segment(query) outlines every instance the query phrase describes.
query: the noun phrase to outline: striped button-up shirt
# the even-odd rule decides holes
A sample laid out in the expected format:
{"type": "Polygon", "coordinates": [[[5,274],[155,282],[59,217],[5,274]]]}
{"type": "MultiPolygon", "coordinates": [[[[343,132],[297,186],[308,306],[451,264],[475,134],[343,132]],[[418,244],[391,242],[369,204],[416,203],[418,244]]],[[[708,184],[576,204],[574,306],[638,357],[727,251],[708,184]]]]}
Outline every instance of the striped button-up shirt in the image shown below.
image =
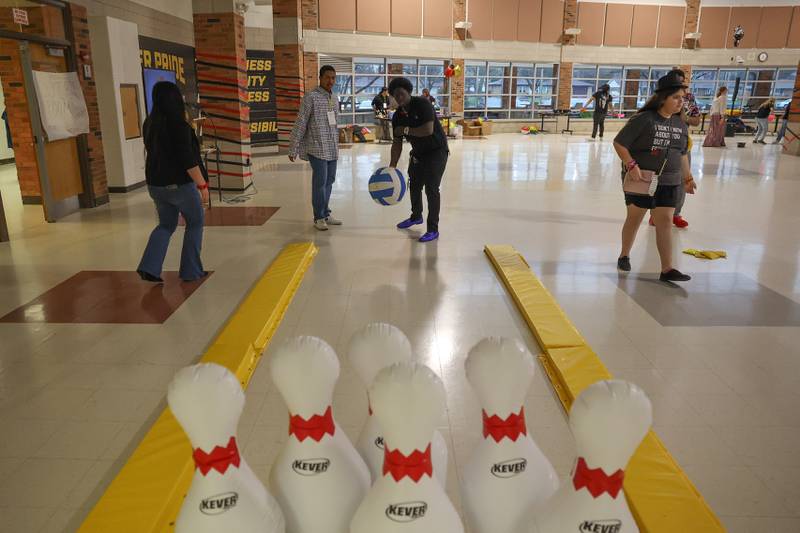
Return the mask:
{"type": "Polygon", "coordinates": [[[292,133],[290,141],[289,154],[307,160],[308,155],[327,161],[338,160],[338,125],[329,123],[328,113],[333,112],[337,123],[339,114],[338,105],[338,97],[319,86],[304,96],[292,133]]]}

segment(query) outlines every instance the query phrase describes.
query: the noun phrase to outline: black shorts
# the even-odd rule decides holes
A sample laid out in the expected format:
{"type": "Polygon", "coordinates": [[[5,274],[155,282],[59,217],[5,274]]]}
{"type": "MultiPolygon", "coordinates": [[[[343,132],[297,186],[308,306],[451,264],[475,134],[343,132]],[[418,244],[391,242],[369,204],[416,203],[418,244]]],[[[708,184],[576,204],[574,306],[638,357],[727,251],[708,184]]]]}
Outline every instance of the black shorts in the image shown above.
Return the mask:
{"type": "Polygon", "coordinates": [[[654,196],[625,193],[625,201],[626,205],[633,205],[642,209],[653,209],[659,207],[669,207],[674,208],[677,206],[679,198],[679,187],[682,185],[658,185],[654,196]]]}

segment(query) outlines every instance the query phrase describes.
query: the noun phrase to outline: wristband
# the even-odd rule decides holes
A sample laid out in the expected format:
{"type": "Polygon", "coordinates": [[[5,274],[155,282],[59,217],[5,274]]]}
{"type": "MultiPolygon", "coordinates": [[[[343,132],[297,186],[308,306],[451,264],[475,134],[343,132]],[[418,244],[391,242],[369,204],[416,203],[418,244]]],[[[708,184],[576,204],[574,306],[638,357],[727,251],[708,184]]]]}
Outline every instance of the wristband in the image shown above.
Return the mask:
{"type": "Polygon", "coordinates": [[[627,170],[629,171],[638,166],[638,164],[636,160],[632,159],[625,165],[627,170]]]}
{"type": "Polygon", "coordinates": [[[197,189],[200,190],[204,190],[208,189],[208,184],[206,183],[201,184],[203,185],[197,185],[197,189]]]}

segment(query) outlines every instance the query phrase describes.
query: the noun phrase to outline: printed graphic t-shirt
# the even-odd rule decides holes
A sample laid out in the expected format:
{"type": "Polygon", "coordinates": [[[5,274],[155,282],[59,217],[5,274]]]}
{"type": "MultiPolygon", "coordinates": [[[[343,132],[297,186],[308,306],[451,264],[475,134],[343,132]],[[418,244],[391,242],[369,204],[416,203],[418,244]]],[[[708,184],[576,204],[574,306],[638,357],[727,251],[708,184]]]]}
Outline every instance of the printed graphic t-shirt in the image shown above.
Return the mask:
{"type": "Polygon", "coordinates": [[[666,158],[666,163],[659,179],[659,185],[678,185],[682,184],[681,156],[687,153],[688,128],[681,119],[679,114],[666,119],[655,111],[646,111],[634,115],[616,136],[615,141],[626,148],[642,169],[656,171],[660,170],[666,158]]]}
{"type": "Polygon", "coordinates": [[[612,97],[610,93],[601,91],[599,91],[595,93],[594,92],[593,96],[595,100],[595,113],[605,115],[608,113],[609,107],[612,101],[612,97]]]}

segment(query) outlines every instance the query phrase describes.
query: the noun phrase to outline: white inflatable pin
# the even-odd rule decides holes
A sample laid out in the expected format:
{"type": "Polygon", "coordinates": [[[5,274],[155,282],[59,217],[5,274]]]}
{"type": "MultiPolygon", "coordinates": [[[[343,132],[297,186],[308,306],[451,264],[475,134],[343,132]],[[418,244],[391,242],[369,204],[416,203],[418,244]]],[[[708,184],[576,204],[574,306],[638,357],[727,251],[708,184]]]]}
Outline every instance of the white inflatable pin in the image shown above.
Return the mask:
{"type": "Polygon", "coordinates": [[[555,470],[531,437],[527,429],[523,404],[535,371],[533,356],[518,340],[492,337],[480,341],[471,349],[465,363],[466,375],[476,394],[482,407],[483,422],[482,439],[475,448],[463,471],[461,488],[463,508],[470,533],[517,533],[525,530],[532,508],[548,499],[557,490],[559,483],[555,470]]]}
{"type": "MultiPolygon", "coordinates": [[[[411,344],[405,334],[395,326],[383,323],[371,323],[354,334],[351,338],[348,349],[348,355],[350,363],[366,388],[370,387],[379,371],[386,367],[399,362],[410,362],[412,358],[411,344]]],[[[384,439],[370,405],[368,417],[355,446],[366,462],[370,470],[373,482],[381,478],[384,459],[384,439]]],[[[446,442],[440,432],[436,429],[432,443],[432,458],[435,476],[443,487],[446,485],[448,456],[446,442]]]]}
{"type": "Polygon", "coordinates": [[[385,458],[382,477],[374,483],[355,515],[351,525],[350,533],[463,533],[463,526],[455,509],[441,485],[435,480],[431,455],[431,446],[434,430],[444,413],[445,403],[445,392],[441,381],[432,370],[423,365],[405,362],[395,364],[380,371],[369,391],[373,410],[382,430],[385,440],[385,458]]]}
{"type": "Polygon", "coordinates": [[[300,337],[289,340],[277,349],[270,361],[273,381],[287,404],[290,414],[289,439],[275,460],[270,475],[271,488],[284,512],[288,533],[346,533],[354,513],[370,486],[370,476],[368,468],[346,435],[334,420],[331,407],[334,388],[339,375],[339,361],[333,349],[322,340],[312,337],[300,337]]]}
{"type": "Polygon", "coordinates": [[[564,532],[591,533],[638,533],[639,529],[629,509],[623,490],[624,471],[631,457],[647,433],[652,423],[652,405],[644,392],[635,385],[621,380],[598,381],[581,392],[571,407],[569,423],[576,444],[577,458],[569,480],[565,482],[551,499],[535,511],[530,531],[534,533],[560,533],[564,532]]]}
{"type": "Polygon", "coordinates": [[[167,399],[171,411],[188,436],[192,444],[195,470],[191,485],[179,512],[175,527],[176,533],[217,533],[221,531],[234,531],[244,533],[284,533],[284,518],[278,505],[241,456],[236,439],[236,429],[245,404],[245,395],[238,380],[227,368],[216,364],[197,364],[179,370],[169,385],[167,399]]]}

